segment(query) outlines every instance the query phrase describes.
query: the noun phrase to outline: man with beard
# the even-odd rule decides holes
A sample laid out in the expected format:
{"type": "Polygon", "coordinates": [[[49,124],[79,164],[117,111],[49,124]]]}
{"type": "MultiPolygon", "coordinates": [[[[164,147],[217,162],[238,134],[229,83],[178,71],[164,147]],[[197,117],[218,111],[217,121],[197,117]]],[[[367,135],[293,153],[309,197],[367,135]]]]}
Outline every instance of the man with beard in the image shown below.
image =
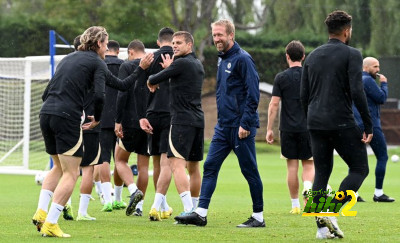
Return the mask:
{"type": "MultiPolygon", "coordinates": [[[[366,148],[365,144],[372,140],[372,124],[365,95],[363,91],[362,74],[362,57],[360,51],[348,46],[352,31],[352,17],[344,11],[334,11],[328,15],[325,21],[329,35],[329,42],[317,48],[309,54],[304,64],[300,91],[302,104],[307,115],[307,127],[310,133],[312,150],[315,168],[315,178],[312,191],[325,191],[333,168],[333,153],[335,149],[349,167],[348,174],[342,182],[338,191],[348,192],[346,190],[357,191],[369,172],[366,148]],[[354,120],[352,109],[352,102],[359,111],[364,124],[364,131],[359,130],[354,120]]],[[[339,228],[335,217],[316,217],[318,229],[316,238],[344,238],[343,232],[339,228]]],[[[314,203],[318,203],[320,198],[326,195],[317,195],[314,199],[314,203]]],[[[331,203],[336,204],[339,200],[333,199],[331,203]]],[[[348,194],[342,203],[349,199],[348,194]]]]}
{"type": "Polygon", "coordinates": [[[184,224],[193,224],[199,226],[205,226],[207,223],[207,214],[212,195],[216,187],[218,174],[223,162],[233,149],[238,159],[242,173],[249,184],[251,196],[253,203],[253,213],[247,221],[237,226],[241,228],[254,227],[265,227],[265,222],[263,218],[263,186],[257,166],[255,146],[255,140],[256,130],[259,126],[259,118],[257,110],[260,95],[259,88],[259,77],[253,60],[247,52],[240,48],[239,44],[234,41],[235,29],[233,23],[228,20],[220,20],[211,24],[213,40],[219,54],[217,78],[217,102],[218,122],[215,127],[215,131],[204,166],[203,178],[198,208],[193,212],[189,214],[175,217],[178,222],[184,224]]]}
{"type": "MultiPolygon", "coordinates": [[[[385,175],[387,160],[388,160],[387,147],[385,137],[382,131],[380,117],[380,105],[385,103],[388,95],[388,91],[387,78],[383,75],[377,73],[380,71],[379,66],[379,61],[372,57],[368,57],[363,60],[363,69],[362,78],[364,86],[364,90],[366,95],[369,109],[373,124],[373,138],[371,141],[370,145],[377,159],[377,162],[375,172],[375,189],[373,201],[378,202],[394,202],[396,199],[391,198],[383,193],[383,183],[385,175]],[[380,88],[375,81],[379,74],[380,88]]],[[[364,128],[363,122],[357,109],[353,105],[353,110],[356,122],[362,131],[364,128]]]]}

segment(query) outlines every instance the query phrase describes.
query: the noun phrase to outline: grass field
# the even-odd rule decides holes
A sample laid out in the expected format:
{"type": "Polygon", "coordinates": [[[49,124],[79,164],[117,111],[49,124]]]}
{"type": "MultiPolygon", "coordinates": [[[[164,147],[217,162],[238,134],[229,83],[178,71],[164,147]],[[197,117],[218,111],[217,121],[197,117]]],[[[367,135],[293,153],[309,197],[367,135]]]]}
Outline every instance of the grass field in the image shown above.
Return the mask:
{"type": "MultiPolygon", "coordinates": [[[[234,227],[247,219],[252,212],[250,196],[247,183],[241,174],[235,157],[232,153],[225,162],[221,170],[217,187],[211,202],[208,218],[208,225],[204,227],[173,225],[173,218],[159,222],[149,222],[147,215],[154,198],[154,187],[150,182],[144,206],[144,217],[125,216],[125,211],[114,211],[110,213],[100,212],[101,206],[94,192],[92,194],[97,200],[90,203],[88,212],[92,216],[97,217],[97,221],[88,222],[59,220],[62,229],[73,236],[69,239],[53,239],[41,237],[32,224],[31,219],[36,209],[40,186],[35,185],[33,176],[0,175],[0,179],[2,183],[0,197],[0,242],[52,242],[56,241],[71,242],[210,242],[304,242],[315,241],[316,227],[313,218],[289,214],[291,206],[286,181],[286,163],[279,158],[279,148],[258,144],[257,148],[258,163],[264,186],[264,215],[266,222],[266,228],[248,229],[239,229],[234,227]]],[[[338,221],[346,236],[340,242],[398,242],[399,236],[398,220],[400,215],[398,202],[386,204],[373,202],[375,158],[370,156],[370,173],[360,190],[360,194],[368,201],[364,203],[358,203],[351,209],[359,212],[356,217],[339,217],[338,221]]],[[[385,192],[400,201],[400,164],[389,161],[384,186],[385,192]]],[[[335,166],[330,183],[334,190],[338,188],[340,182],[347,173],[347,167],[340,158],[335,158],[335,166]]],[[[174,216],[181,212],[182,206],[174,185],[172,182],[168,195],[168,203],[175,209],[174,216]]],[[[79,201],[79,186],[74,190],[72,206],[76,217],[79,201]]],[[[124,197],[128,195],[128,189],[124,188],[124,197]]],[[[399,150],[389,152],[399,154],[399,150]]]]}

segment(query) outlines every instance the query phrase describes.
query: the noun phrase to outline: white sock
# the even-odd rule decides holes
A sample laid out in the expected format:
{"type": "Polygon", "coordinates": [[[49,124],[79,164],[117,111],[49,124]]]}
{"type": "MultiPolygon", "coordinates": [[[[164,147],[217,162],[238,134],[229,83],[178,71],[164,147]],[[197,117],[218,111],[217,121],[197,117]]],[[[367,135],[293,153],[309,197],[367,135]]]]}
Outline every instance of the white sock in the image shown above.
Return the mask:
{"type": "Polygon", "coordinates": [[[101,195],[102,191],[101,185],[101,181],[95,181],[95,185],[96,189],[98,195],[101,195]]]}
{"type": "Polygon", "coordinates": [[[168,211],[170,208],[169,204],[168,206],[166,195],[164,195],[164,197],[160,207],[161,209],[161,211],[168,211]]]}
{"type": "Polygon", "coordinates": [[[375,193],[374,191],[375,196],[379,197],[383,195],[383,189],[379,189],[375,188],[375,193]]]}
{"type": "Polygon", "coordinates": [[[135,183],[133,183],[128,186],[128,190],[131,196],[137,189],[138,189],[135,183]]]}
{"type": "Polygon", "coordinates": [[[49,204],[53,195],[53,192],[49,190],[41,189],[39,197],[38,205],[38,209],[41,209],[45,211],[45,212],[49,212],[48,211],[49,204]]]}
{"type": "Polygon", "coordinates": [[[206,217],[208,212],[208,209],[198,207],[195,211],[196,213],[202,217],[206,217]]]}
{"type": "Polygon", "coordinates": [[[72,204],[71,199],[72,195],[71,198],[70,196],[66,204],[67,206],[67,204],[70,205],[72,204]]]}
{"type": "Polygon", "coordinates": [[[199,197],[192,197],[192,200],[193,208],[196,208],[197,206],[199,201],[199,197]]]}
{"type": "Polygon", "coordinates": [[[107,203],[112,203],[112,195],[111,197],[112,184],[109,182],[105,182],[101,184],[102,188],[102,189],[104,200],[105,205],[107,203]]]}
{"type": "Polygon", "coordinates": [[[89,194],[81,194],[80,197],[79,209],[78,213],[82,216],[86,216],[87,215],[87,211],[88,207],[91,197],[91,195],[89,194]]]}
{"type": "Polygon", "coordinates": [[[120,201],[118,202],[122,201],[122,196],[123,186],[114,186],[114,193],[115,201],[120,201]]]}
{"type": "Polygon", "coordinates": [[[259,212],[257,213],[253,212],[252,217],[256,219],[257,221],[262,222],[263,222],[264,218],[263,220],[263,212],[259,212]]]}
{"type": "Polygon", "coordinates": [[[55,224],[58,222],[58,219],[62,212],[65,206],[57,204],[53,202],[50,207],[50,209],[46,219],[46,221],[50,223],[55,224]]]}
{"type": "MultiPolygon", "coordinates": [[[[164,195],[160,193],[156,193],[155,196],[153,204],[151,208],[154,208],[158,211],[160,211],[160,207],[162,204],[164,200],[165,202],[165,197],[164,195]]],[[[165,210],[165,208],[161,208],[162,211],[166,211],[169,209],[165,210]]]]}
{"type": "Polygon", "coordinates": [[[304,190],[309,191],[311,188],[312,190],[312,182],[310,181],[304,181],[303,184],[304,190]]]}
{"type": "Polygon", "coordinates": [[[299,198],[294,198],[296,199],[291,199],[292,207],[293,208],[297,207],[300,208],[300,205],[299,198]]]}
{"type": "Polygon", "coordinates": [[[186,212],[189,212],[193,210],[193,203],[192,203],[190,191],[184,191],[186,192],[182,192],[180,195],[184,208],[185,213],[186,212]]]}
{"type": "Polygon", "coordinates": [[[143,208],[144,200],[141,200],[136,206],[136,210],[138,207],[142,212],[143,210],[143,208]]]}

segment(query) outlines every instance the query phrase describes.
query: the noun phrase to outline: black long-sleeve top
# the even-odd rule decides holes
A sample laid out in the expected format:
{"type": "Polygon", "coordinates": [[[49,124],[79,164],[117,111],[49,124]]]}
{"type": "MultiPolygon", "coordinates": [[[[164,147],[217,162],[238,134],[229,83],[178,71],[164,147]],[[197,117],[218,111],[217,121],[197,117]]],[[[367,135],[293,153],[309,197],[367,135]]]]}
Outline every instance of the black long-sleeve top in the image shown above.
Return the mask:
{"type": "Polygon", "coordinates": [[[154,54],[154,60],[148,69],[146,69],[146,74],[145,78],[138,80],[135,84],[135,101],[137,114],[139,119],[147,117],[153,114],[157,114],[158,117],[163,115],[168,116],[170,115],[169,94],[169,82],[161,82],[159,88],[153,93],[149,93],[147,86],[147,80],[149,76],[157,73],[163,70],[162,66],[159,64],[163,61],[161,55],[169,54],[172,58],[173,51],[171,46],[164,46],[157,50],[154,54]]]}
{"type": "MultiPolygon", "coordinates": [[[[117,107],[115,123],[121,123],[123,128],[136,128],[140,129],[139,121],[136,110],[134,92],[134,87],[131,87],[130,89],[124,92],[119,91],[117,98],[117,107]]],[[[119,78],[124,78],[128,76],[132,73],[137,73],[137,80],[143,79],[145,75],[145,71],[139,66],[140,59],[134,59],[136,60],[129,61],[122,64],[119,71],[119,78]]]]}
{"type": "Polygon", "coordinates": [[[43,103],[40,114],[50,114],[60,116],[71,120],[80,121],[83,109],[84,109],[84,101],[91,89],[95,105],[94,109],[94,114],[96,121],[99,121],[101,116],[103,106],[104,94],[104,90],[106,75],[108,70],[106,65],[96,52],[90,51],[77,51],[66,56],[58,65],[55,74],[49,83],[42,97],[43,103]]]}
{"type": "MultiPolygon", "coordinates": [[[[118,90],[113,88],[106,85],[105,88],[105,98],[103,112],[102,119],[100,124],[101,128],[114,128],[115,123],[116,107],[116,102],[118,91],[118,90]]],[[[108,68],[114,76],[118,76],[120,66],[124,61],[116,56],[108,55],[106,55],[104,60],[107,65],[108,68]]]]}
{"type": "Polygon", "coordinates": [[[319,130],[335,130],[348,128],[356,126],[352,109],[352,101],[360,112],[363,121],[365,125],[365,131],[368,135],[372,133],[372,124],[365,95],[363,90],[362,75],[362,54],[356,49],[348,46],[337,39],[330,39],[327,44],[322,45],[310,53],[306,59],[303,68],[301,87],[301,99],[304,110],[307,115],[307,125],[308,129],[319,130]]]}
{"type": "Polygon", "coordinates": [[[204,116],[201,105],[201,92],[204,76],[204,70],[203,66],[193,53],[176,58],[169,67],[158,73],[149,77],[149,82],[154,85],[167,80],[170,79],[170,101],[171,123],[173,125],[186,125],[203,128],[204,126],[204,116]]]}

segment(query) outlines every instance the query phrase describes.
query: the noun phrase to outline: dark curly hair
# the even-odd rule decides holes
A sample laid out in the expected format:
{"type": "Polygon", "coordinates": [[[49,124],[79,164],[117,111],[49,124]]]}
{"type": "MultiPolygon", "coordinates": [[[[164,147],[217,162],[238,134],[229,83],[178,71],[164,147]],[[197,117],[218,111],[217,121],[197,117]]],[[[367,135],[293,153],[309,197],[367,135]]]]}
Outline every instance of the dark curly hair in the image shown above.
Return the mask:
{"type": "Polygon", "coordinates": [[[347,12],[339,10],[336,10],[329,14],[325,20],[325,23],[328,29],[329,34],[333,34],[338,35],[342,30],[346,28],[351,27],[352,23],[352,16],[347,13],[347,12]]]}

